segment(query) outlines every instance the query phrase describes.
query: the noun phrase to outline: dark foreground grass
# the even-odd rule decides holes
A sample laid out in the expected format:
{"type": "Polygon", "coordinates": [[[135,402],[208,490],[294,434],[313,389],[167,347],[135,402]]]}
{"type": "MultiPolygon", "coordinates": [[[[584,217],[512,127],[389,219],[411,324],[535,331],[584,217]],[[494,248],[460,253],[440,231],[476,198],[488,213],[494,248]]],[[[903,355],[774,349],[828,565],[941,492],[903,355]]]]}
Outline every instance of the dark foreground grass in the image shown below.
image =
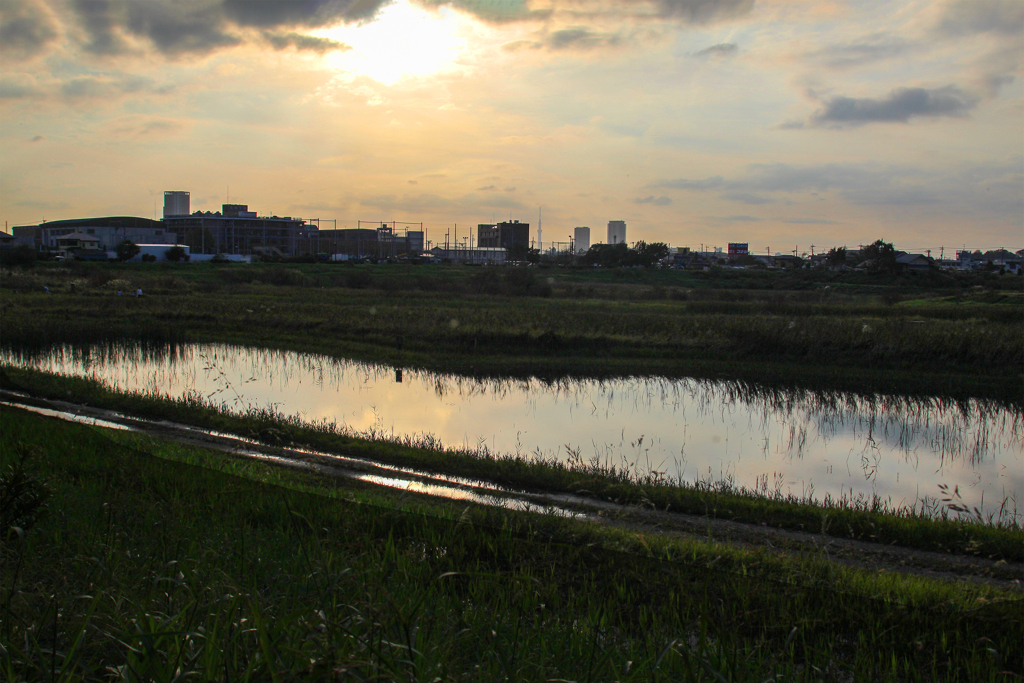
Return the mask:
{"type": "Polygon", "coordinates": [[[443,475],[490,481],[510,489],[580,494],[626,504],[888,544],[1020,562],[1024,560],[1024,531],[1015,508],[997,519],[967,518],[945,509],[927,510],[922,506],[894,509],[880,499],[806,501],[764,491],[738,490],[721,482],[679,482],[658,475],[580,460],[569,462],[451,449],[428,439],[396,438],[387,434],[353,434],[332,423],[309,423],[265,409],[250,408],[239,414],[197,395],[181,398],[114,392],[94,380],[57,376],[32,370],[3,367],[0,385],[36,396],[88,404],[147,418],[164,419],[237,435],[274,446],[300,446],[443,475]]]}
{"type": "Polygon", "coordinates": [[[856,591],[827,581],[773,580],[744,571],[722,569],[712,546],[668,560],[611,550],[598,543],[575,542],[554,524],[508,513],[447,519],[387,509],[289,489],[159,457],[92,428],[69,424],[0,408],[0,457],[6,494],[20,462],[53,493],[35,527],[4,535],[0,568],[0,678],[7,680],[337,680],[468,681],[895,680],[1006,681],[1021,670],[1022,611],[997,592],[910,581],[900,597],[876,598],[869,580],[856,591]]]}

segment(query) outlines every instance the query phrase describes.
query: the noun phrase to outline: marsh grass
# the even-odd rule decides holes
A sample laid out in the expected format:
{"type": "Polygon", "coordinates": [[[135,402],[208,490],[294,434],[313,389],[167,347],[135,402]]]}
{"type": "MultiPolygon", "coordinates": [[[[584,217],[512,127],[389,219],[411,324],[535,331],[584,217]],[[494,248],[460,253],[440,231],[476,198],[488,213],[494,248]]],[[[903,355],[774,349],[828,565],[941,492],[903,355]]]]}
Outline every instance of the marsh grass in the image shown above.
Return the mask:
{"type": "Polygon", "coordinates": [[[1021,668],[1021,611],[998,592],[907,579],[889,599],[877,588],[892,579],[828,573],[812,564],[790,566],[786,580],[758,576],[755,556],[746,567],[712,545],[694,544],[670,558],[616,550],[568,532],[555,521],[495,512],[438,518],[294,490],[163,457],[106,436],[103,431],[1,408],[0,452],[6,460],[19,443],[33,448],[32,468],[53,484],[53,512],[16,543],[4,543],[0,579],[10,607],[4,618],[0,676],[7,680],[391,680],[414,681],[545,680],[607,681],[920,680],[987,681],[1021,668]]]}
{"type": "Polygon", "coordinates": [[[770,489],[766,481],[751,489],[740,488],[727,479],[672,480],[637,461],[584,460],[578,453],[566,459],[540,455],[491,453],[487,448],[451,449],[429,436],[395,435],[380,429],[357,433],[332,421],[307,421],[297,416],[285,416],[273,407],[236,406],[194,392],[175,399],[156,393],[119,393],[93,380],[58,376],[36,371],[4,367],[2,377],[6,388],[20,389],[36,396],[86,403],[150,419],[164,419],[249,438],[273,446],[297,446],[335,453],[430,473],[491,482],[507,489],[579,494],[625,504],[882,543],[1016,561],[1024,561],[1024,532],[1014,501],[1008,501],[999,517],[980,519],[934,499],[896,508],[881,498],[826,498],[822,500],[782,494],[780,489],[770,489]]]}

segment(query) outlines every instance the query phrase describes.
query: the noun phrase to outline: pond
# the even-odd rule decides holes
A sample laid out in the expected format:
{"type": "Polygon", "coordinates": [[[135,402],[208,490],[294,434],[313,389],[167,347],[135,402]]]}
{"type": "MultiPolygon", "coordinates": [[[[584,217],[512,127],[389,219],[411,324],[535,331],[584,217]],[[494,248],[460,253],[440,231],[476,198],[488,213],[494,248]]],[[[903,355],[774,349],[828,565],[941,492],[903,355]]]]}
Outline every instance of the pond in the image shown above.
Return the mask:
{"type": "Polygon", "coordinates": [[[174,397],[196,392],[235,411],[266,407],[310,421],[327,421],[370,436],[427,438],[455,448],[614,465],[641,474],[654,470],[673,480],[723,482],[768,494],[792,495],[804,499],[879,497],[893,506],[912,506],[926,500],[941,507],[947,503],[998,515],[1001,505],[1014,510],[1024,488],[1024,409],[984,400],[956,401],[944,398],[873,395],[775,388],[746,382],[636,377],[607,380],[478,379],[362,363],[332,357],[220,345],[181,345],[153,350],[130,346],[58,347],[39,355],[0,351],[0,362],[67,375],[90,377],[119,390],[151,392],[174,397]]]}

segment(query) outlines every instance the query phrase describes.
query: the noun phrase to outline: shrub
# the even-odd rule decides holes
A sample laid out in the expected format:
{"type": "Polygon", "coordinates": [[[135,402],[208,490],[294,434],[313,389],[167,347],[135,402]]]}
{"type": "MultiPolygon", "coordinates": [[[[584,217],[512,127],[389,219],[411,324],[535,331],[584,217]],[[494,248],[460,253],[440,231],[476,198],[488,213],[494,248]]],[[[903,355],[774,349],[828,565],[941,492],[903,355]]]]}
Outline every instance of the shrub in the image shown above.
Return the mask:
{"type": "Polygon", "coordinates": [[[27,245],[21,245],[14,247],[0,250],[0,265],[7,266],[11,266],[32,267],[37,259],[36,251],[31,247],[27,245]]]}
{"type": "Polygon", "coordinates": [[[189,255],[182,246],[176,245],[166,250],[165,255],[165,259],[172,262],[187,261],[189,260],[189,255]]]}
{"type": "Polygon", "coordinates": [[[115,251],[119,261],[126,261],[135,257],[140,252],[140,246],[129,240],[124,240],[115,246],[115,251]]]}

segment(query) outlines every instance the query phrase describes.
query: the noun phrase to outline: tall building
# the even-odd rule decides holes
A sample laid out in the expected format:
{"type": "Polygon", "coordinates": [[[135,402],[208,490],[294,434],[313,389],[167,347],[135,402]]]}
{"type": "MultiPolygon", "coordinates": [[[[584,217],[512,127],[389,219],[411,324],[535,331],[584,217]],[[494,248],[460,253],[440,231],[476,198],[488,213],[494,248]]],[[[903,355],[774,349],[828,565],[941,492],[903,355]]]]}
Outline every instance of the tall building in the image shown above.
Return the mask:
{"type": "Polygon", "coordinates": [[[529,223],[522,223],[517,220],[503,222],[496,224],[478,224],[478,247],[509,249],[514,243],[529,246],[529,223]]]}
{"type": "Polygon", "coordinates": [[[590,227],[576,227],[574,230],[574,249],[576,254],[581,254],[587,252],[590,247],[590,227]]]}
{"type": "Polygon", "coordinates": [[[187,216],[190,212],[190,193],[186,191],[164,191],[164,200],[163,217],[174,216],[187,216]]]}
{"type": "Polygon", "coordinates": [[[608,223],[607,243],[610,244],[626,243],[626,225],[625,221],[617,220],[613,220],[608,223]]]}

